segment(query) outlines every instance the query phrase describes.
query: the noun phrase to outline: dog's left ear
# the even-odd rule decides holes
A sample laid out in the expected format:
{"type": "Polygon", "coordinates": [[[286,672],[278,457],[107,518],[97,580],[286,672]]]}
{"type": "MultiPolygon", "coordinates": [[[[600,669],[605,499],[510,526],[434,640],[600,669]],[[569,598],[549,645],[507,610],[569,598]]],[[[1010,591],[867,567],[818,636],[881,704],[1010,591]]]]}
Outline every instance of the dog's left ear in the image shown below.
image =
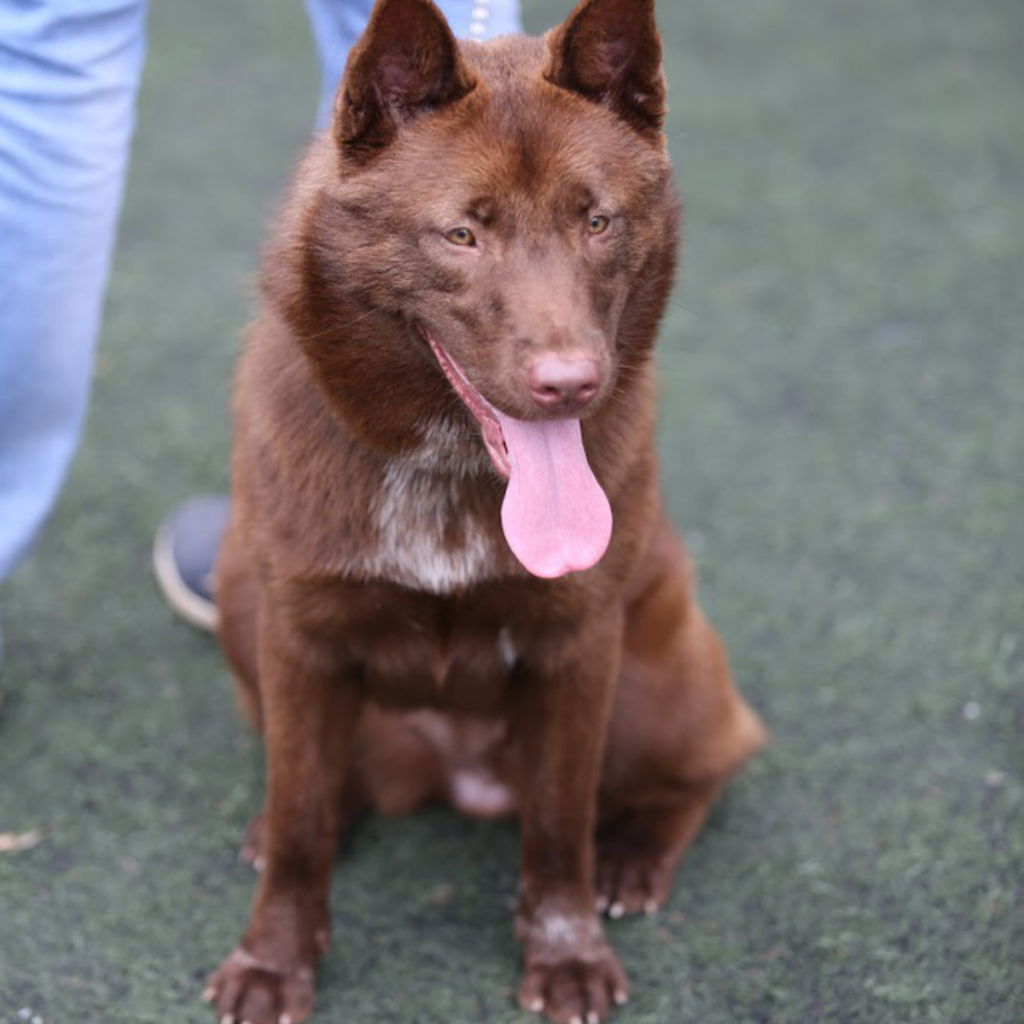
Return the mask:
{"type": "Polygon", "coordinates": [[[335,104],[335,131],[343,152],[359,161],[367,160],[393,140],[401,125],[424,113],[460,99],[474,88],[475,82],[459,55],[457,43],[442,13],[431,0],[378,0],[363,36],[351,52],[335,104]]]}
{"type": "Polygon", "coordinates": [[[609,107],[645,136],[659,136],[666,111],[666,90],[662,67],[662,47],[654,16],[654,0],[583,0],[569,17],[550,37],[550,61],[544,76],[554,84],[581,94],[592,101],[609,107]]]}

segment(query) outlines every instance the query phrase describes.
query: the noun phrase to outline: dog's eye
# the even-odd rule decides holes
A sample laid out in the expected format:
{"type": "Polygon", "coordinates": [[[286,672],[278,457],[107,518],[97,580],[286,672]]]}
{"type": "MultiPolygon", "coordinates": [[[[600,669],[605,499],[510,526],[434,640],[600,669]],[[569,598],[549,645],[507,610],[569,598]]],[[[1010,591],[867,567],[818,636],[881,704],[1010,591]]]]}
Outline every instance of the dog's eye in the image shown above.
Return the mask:
{"type": "Polygon", "coordinates": [[[589,219],[588,226],[588,233],[591,235],[599,235],[604,233],[609,228],[610,220],[607,216],[601,215],[594,215],[589,219]]]}
{"type": "Polygon", "coordinates": [[[460,246],[472,246],[476,244],[476,240],[472,231],[466,227],[457,227],[445,233],[446,239],[453,244],[460,246]]]}

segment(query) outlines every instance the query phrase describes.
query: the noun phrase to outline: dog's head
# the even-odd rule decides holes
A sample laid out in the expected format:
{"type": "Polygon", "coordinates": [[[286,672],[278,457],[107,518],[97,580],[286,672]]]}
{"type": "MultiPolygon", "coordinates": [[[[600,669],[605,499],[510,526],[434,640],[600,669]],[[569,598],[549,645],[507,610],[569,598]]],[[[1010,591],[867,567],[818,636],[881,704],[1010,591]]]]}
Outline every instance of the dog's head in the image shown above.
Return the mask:
{"type": "Polygon", "coordinates": [[[432,0],[379,0],[366,31],[349,60],[338,95],[329,141],[330,166],[305,224],[305,258],[299,334],[330,396],[365,437],[395,442],[408,415],[435,415],[470,430],[478,450],[480,433],[496,469],[515,481],[514,463],[590,487],[579,423],[622,399],[645,362],[671,284],[679,217],[663,135],[665,89],[652,0],[584,0],[564,23],[541,38],[507,37],[489,43],[457,42],[432,0]]]}

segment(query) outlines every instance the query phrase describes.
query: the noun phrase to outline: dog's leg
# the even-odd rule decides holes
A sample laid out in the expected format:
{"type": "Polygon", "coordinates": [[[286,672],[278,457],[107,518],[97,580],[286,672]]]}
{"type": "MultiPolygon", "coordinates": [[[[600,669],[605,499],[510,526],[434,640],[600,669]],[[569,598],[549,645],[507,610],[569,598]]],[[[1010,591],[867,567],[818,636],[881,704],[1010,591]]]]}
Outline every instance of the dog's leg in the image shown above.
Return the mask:
{"type": "Polygon", "coordinates": [[[263,867],[248,926],[240,943],[210,979],[207,995],[219,1017],[256,1024],[277,1024],[286,1017],[296,1024],[306,1019],[312,1010],[314,966],[327,945],[329,932],[328,896],[332,866],[338,842],[343,788],[359,711],[359,697],[334,652],[312,638],[279,626],[272,617],[263,616],[259,649],[260,691],[263,704],[267,758],[268,791],[263,820],[263,867]]]}
{"type": "MultiPolygon", "coordinates": [[[[255,732],[262,733],[263,716],[257,671],[257,644],[259,588],[243,552],[243,546],[236,525],[231,522],[221,541],[216,564],[214,590],[218,606],[218,640],[233,672],[237,704],[255,732]]],[[[262,870],[262,862],[263,813],[256,815],[247,828],[238,859],[262,870]]]]}
{"type": "Polygon", "coordinates": [[[255,731],[262,732],[262,715],[257,674],[257,638],[259,589],[243,552],[243,546],[236,526],[231,523],[225,533],[219,548],[215,570],[214,592],[216,596],[218,609],[218,639],[233,672],[238,703],[243,713],[255,731]]]}
{"type": "Polygon", "coordinates": [[[722,643],[694,599],[686,552],[666,523],[653,544],[642,592],[634,598],[628,612],[624,658],[611,721],[601,784],[598,841],[598,905],[612,916],[659,907],[668,896],[675,868],[726,782],[766,741],[766,730],[735,689],[722,643]]]}
{"type": "Polygon", "coordinates": [[[591,619],[570,650],[547,651],[543,667],[524,668],[516,680],[515,731],[522,744],[524,770],[522,788],[522,886],[516,932],[524,942],[524,974],[519,990],[519,1003],[529,1011],[543,1011],[556,1023],[603,1021],[613,1003],[625,1002],[628,989],[624,971],[606,941],[595,909],[593,840],[596,812],[596,791],[622,632],[621,619],[612,614],[591,619]]]}

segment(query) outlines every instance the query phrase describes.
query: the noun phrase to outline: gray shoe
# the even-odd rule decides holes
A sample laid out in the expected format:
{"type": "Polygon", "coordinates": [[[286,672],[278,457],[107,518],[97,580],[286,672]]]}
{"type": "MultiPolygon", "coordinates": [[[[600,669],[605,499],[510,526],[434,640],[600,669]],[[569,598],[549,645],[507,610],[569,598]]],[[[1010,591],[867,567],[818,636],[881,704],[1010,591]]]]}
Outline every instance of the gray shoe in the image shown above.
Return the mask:
{"type": "Polygon", "coordinates": [[[205,495],[189,499],[178,506],[164,520],[157,531],[153,551],[153,563],[159,587],[173,610],[193,626],[212,632],[217,628],[218,615],[213,593],[213,569],[222,538],[230,518],[230,498],[222,495],[205,495]]]}

